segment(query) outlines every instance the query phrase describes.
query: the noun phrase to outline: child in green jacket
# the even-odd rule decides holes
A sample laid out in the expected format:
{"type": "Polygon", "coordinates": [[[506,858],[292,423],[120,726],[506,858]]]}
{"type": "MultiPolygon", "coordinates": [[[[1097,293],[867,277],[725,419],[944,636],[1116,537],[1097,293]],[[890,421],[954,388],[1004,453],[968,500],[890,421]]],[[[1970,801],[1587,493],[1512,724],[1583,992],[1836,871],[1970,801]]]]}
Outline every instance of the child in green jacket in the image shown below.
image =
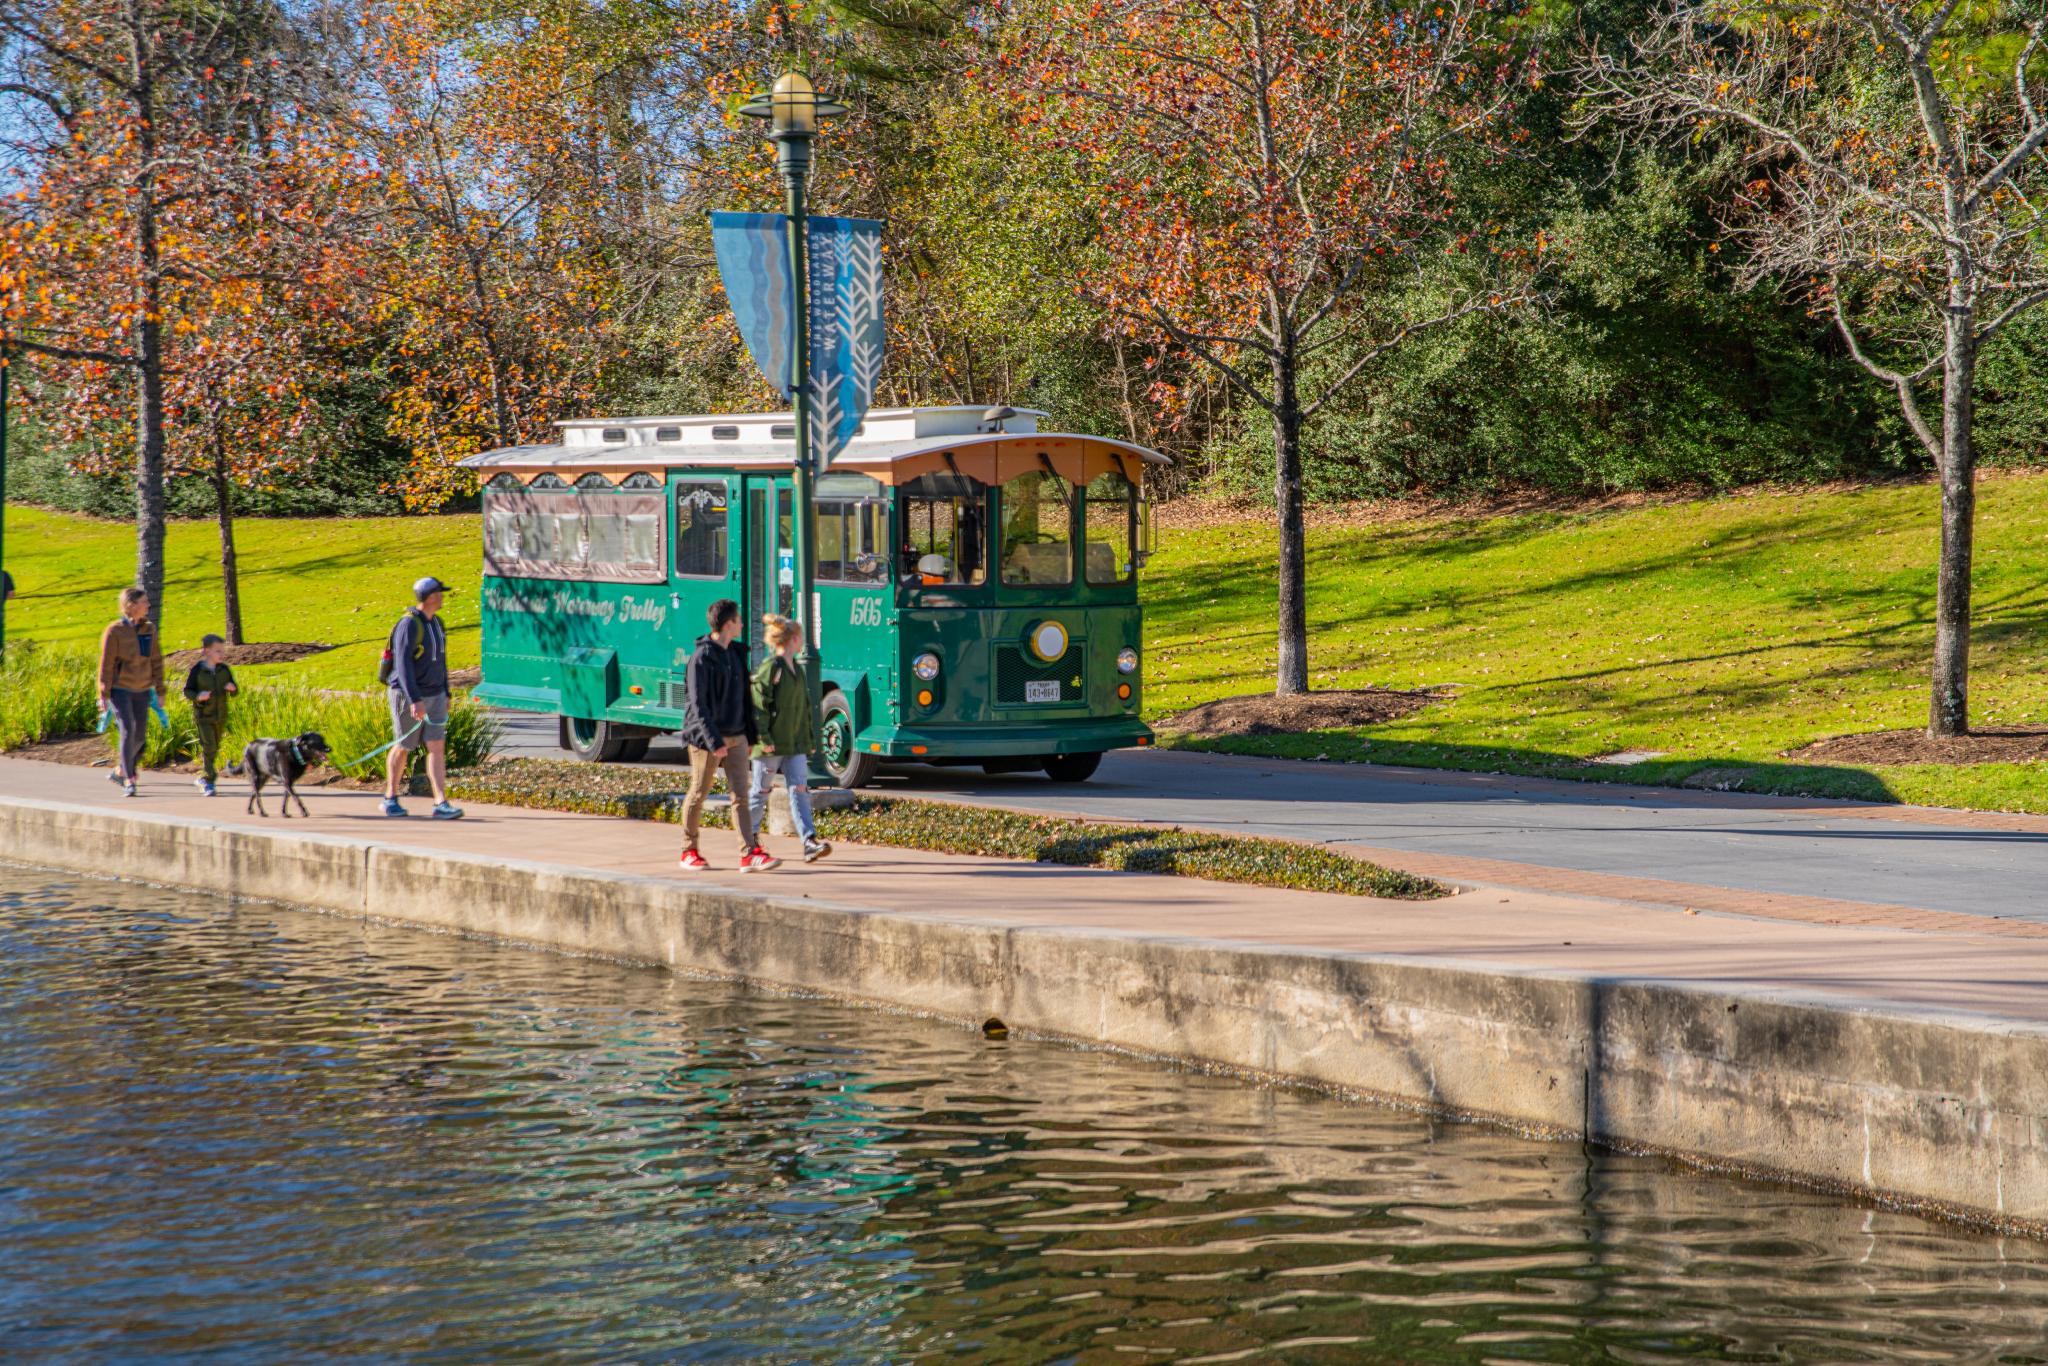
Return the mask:
{"type": "Polygon", "coordinates": [[[770,653],[753,674],[751,687],[760,741],[752,753],[751,813],[754,830],[763,831],[770,786],[777,771],[783,774],[793,819],[803,842],[803,859],[811,863],[831,853],[831,846],[817,837],[809,795],[807,756],[817,744],[817,729],[804,673],[794,654],[801,638],[797,624],[779,615],[764,617],[765,637],[770,653]]]}
{"type": "Polygon", "coordinates": [[[219,635],[207,634],[202,637],[200,660],[190,669],[183,688],[184,695],[192,705],[203,765],[203,775],[194,782],[207,797],[216,795],[216,765],[219,746],[228,721],[228,698],[239,690],[231,670],[225,662],[225,640],[219,635]]]}

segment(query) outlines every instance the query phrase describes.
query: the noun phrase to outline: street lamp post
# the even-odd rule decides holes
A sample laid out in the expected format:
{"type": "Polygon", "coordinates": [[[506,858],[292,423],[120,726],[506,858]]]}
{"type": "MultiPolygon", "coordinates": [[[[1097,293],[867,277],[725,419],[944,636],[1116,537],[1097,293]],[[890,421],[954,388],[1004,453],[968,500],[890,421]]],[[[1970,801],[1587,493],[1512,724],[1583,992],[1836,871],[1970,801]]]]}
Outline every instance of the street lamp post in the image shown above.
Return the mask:
{"type": "Polygon", "coordinates": [[[769,120],[769,135],[777,147],[777,169],[784,186],[787,223],[787,246],[793,291],[793,332],[788,380],[792,397],[795,444],[793,495],[796,544],[793,548],[796,614],[802,630],[804,672],[814,724],[819,715],[821,690],[818,662],[818,636],[813,605],[816,565],[815,455],[810,433],[808,279],[806,186],[811,163],[811,145],[822,119],[844,113],[845,106],[819,95],[809,78],[793,71],[780,77],[769,92],[755,95],[742,109],[743,114],[769,120]]]}

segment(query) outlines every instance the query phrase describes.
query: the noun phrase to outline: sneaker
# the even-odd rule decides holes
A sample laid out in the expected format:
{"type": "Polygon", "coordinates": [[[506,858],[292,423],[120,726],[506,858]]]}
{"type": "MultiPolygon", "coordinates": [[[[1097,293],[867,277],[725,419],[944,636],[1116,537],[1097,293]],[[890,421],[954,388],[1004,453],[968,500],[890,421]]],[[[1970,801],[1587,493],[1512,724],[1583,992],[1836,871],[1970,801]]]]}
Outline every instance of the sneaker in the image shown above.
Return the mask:
{"type": "Polygon", "coordinates": [[[209,781],[202,781],[201,790],[203,796],[210,798],[217,795],[215,783],[209,781]]]}
{"type": "Polygon", "coordinates": [[[681,854],[679,860],[680,867],[686,871],[704,871],[709,869],[710,865],[696,848],[687,848],[681,854]]]}
{"type": "Polygon", "coordinates": [[[118,786],[125,784],[125,780],[119,770],[116,769],[111,771],[107,775],[108,781],[118,786]]]}
{"type": "Polygon", "coordinates": [[[388,817],[408,817],[409,813],[395,797],[385,797],[382,804],[382,813],[388,817]]]}
{"type": "Polygon", "coordinates": [[[129,798],[133,798],[138,795],[137,788],[137,784],[132,781],[124,783],[124,795],[129,798]]]}
{"type": "Polygon", "coordinates": [[[431,818],[435,820],[453,820],[462,818],[464,813],[461,809],[446,801],[442,801],[435,804],[431,810],[431,818]]]}
{"type": "Polygon", "coordinates": [[[740,872],[747,873],[773,870],[780,866],[781,860],[771,854],[762,847],[757,845],[742,858],[740,865],[740,872]]]}
{"type": "Polygon", "coordinates": [[[805,841],[803,848],[803,861],[807,863],[815,862],[829,855],[832,851],[832,846],[827,842],[816,839],[805,841]]]}

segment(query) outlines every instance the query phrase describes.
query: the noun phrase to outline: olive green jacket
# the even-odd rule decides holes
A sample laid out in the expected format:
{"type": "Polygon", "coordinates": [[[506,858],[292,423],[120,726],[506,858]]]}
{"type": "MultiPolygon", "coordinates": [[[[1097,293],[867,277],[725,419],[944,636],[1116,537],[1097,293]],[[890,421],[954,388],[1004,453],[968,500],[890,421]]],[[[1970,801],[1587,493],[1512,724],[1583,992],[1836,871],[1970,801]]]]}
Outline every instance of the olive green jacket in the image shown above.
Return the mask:
{"type": "Polygon", "coordinates": [[[752,690],[761,746],[779,756],[808,755],[818,742],[816,722],[811,710],[805,678],[801,667],[772,654],[752,675],[752,690]]]}
{"type": "Polygon", "coordinates": [[[183,687],[183,694],[192,704],[195,719],[224,724],[227,718],[229,698],[227,687],[235,682],[231,667],[224,662],[216,667],[202,660],[192,665],[183,687]],[[197,695],[208,691],[211,695],[202,702],[197,695]]]}

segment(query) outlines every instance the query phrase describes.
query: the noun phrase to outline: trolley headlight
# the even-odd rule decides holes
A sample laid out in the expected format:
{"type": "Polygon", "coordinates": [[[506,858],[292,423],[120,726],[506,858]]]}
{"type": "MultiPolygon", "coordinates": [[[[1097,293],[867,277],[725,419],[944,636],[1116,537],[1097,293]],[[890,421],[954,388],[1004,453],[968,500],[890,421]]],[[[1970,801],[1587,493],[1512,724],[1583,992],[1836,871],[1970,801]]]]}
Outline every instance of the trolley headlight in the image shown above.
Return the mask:
{"type": "Polygon", "coordinates": [[[1130,674],[1135,672],[1138,666],[1138,653],[1135,648],[1126,647],[1118,652],[1116,659],[1116,666],[1119,672],[1125,674],[1130,674]]]}
{"type": "Polygon", "coordinates": [[[912,662],[912,671],[920,681],[931,682],[937,678],[941,669],[941,661],[935,653],[925,652],[916,656],[912,662]]]}
{"type": "Polygon", "coordinates": [[[1063,625],[1056,621],[1044,621],[1033,628],[1028,641],[1031,652],[1043,663],[1055,663],[1063,657],[1069,645],[1069,636],[1063,625]]]}

